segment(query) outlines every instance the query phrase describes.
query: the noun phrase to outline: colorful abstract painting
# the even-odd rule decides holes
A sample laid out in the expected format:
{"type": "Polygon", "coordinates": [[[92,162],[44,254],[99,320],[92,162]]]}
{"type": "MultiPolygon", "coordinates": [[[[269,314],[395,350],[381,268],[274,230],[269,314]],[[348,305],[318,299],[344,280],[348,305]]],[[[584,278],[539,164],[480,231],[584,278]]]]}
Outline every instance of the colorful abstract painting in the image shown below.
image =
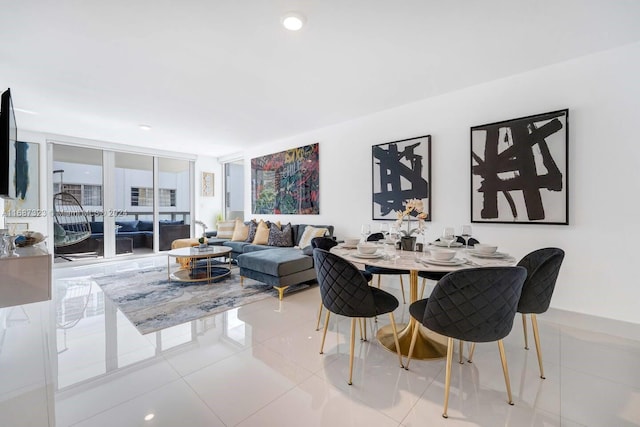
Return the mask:
{"type": "Polygon", "coordinates": [[[257,214],[319,214],[319,158],[318,143],[317,143],[251,159],[252,187],[252,213],[257,214]]]}

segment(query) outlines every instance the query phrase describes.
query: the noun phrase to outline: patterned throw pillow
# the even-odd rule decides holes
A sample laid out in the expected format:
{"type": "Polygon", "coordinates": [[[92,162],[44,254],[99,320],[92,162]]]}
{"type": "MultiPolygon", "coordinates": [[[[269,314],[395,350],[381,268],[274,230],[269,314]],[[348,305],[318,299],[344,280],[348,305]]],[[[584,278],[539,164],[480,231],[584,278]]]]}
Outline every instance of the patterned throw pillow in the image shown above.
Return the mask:
{"type": "Polygon", "coordinates": [[[248,227],[249,227],[248,232],[247,238],[246,238],[245,242],[252,243],[255,237],[255,236],[257,229],[257,225],[258,225],[255,219],[249,222],[248,227]]]}
{"type": "Polygon", "coordinates": [[[249,231],[249,226],[244,224],[239,218],[236,221],[234,230],[233,235],[231,239],[231,241],[246,241],[249,231]]]}
{"type": "Polygon", "coordinates": [[[322,237],[326,235],[328,231],[327,228],[317,228],[310,225],[306,226],[302,235],[299,242],[299,247],[303,249],[311,244],[311,240],[315,237],[322,237]]]}
{"type": "Polygon", "coordinates": [[[222,239],[232,239],[235,227],[235,221],[222,221],[217,223],[218,229],[216,237],[222,239]]]}
{"type": "Polygon", "coordinates": [[[269,233],[268,242],[268,246],[285,247],[289,247],[293,246],[292,231],[292,227],[290,223],[282,227],[281,229],[272,223],[269,233]]]}
{"type": "Polygon", "coordinates": [[[257,227],[254,239],[252,244],[257,245],[267,245],[268,242],[270,225],[269,223],[262,220],[260,220],[257,227]]]}

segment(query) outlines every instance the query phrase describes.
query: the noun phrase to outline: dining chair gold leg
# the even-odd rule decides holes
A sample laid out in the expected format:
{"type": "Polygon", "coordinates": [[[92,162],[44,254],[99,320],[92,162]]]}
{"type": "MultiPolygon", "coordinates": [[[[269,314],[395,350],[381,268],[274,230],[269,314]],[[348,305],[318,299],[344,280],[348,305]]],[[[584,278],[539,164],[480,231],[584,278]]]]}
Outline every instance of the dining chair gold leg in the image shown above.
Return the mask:
{"type": "Polygon", "coordinates": [[[411,341],[409,350],[407,358],[407,362],[405,365],[405,369],[408,370],[409,364],[415,345],[419,331],[419,325],[416,323],[414,326],[414,328],[411,341]]]}
{"type": "Polygon", "coordinates": [[[426,278],[423,278],[422,281],[422,285],[419,299],[423,299],[424,293],[426,286],[426,278]]]}
{"type": "Polygon", "coordinates": [[[322,340],[321,345],[320,354],[323,354],[323,349],[325,341],[327,331],[329,323],[330,313],[330,312],[331,311],[327,310],[324,328],[322,340]]]}
{"type": "Polygon", "coordinates": [[[355,336],[356,318],[352,318],[351,323],[350,351],[349,372],[349,380],[348,384],[352,386],[352,377],[354,357],[355,341],[355,336]]]}
{"type": "Polygon", "coordinates": [[[511,391],[510,382],[507,363],[506,356],[503,343],[503,340],[498,340],[498,344],[503,371],[505,379],[506,389],[507,387],[508,401],[509,405],[513,405],[512,395],[511,391]]]}
{"type": "Polygon", "coordinates": [[[316,331],[318,331],[320,327],[321,316],[323,307],[323,305],[322,300],[320,303],[318,315],[316,329],[316,331]]]}
{"type": "Polygon", "coordinates": [[[403,363],[402,356],[400,350],[400,346],[398,338],[397,329],[393,312],[389,312],[393,332],[395,345],[396,347],[396,351],[399,359],[400,367],[403,368],[403,363]]]}
{"type": "Polygon", "coordinates": [[[448,406],[449,394],[451,378],[451,369],[453,354],[453,349],[454,343],[453,338],[447,338],[447,352],[446,365],[445,384],[445,388],[444,407],[442,416],[445,418],[448,418],[447,409],[448,411],[448,406]]]}
{"type": "Polygon", "coordinates": [[[367,341],[366,324],[366,319],[360,318],[358,318],[359,327],[360,333],[361,341],[367,341]],[[363,326],[363,321],[364,323],[364,329],[363,326]]]}
{"type": "Polygon", "coordinates": [[[540,378],[546,379],[544,374],[542,356],[540,341],[539,332],[536,314],[531,314],[531,318],[532,326],[536,348],[538,361],[540,370],[540,378]]]}
{"type": "Polygon", "coordinates": [[[240,276],[240,283],[241,287],[244,287],[244,276],[240,276]]]}
{"type": "Polygon", "coordinates": [[[463,364],[463,348],[464,342],[461,340],[459,340],[459,364],[463,364]]]}
{"type": "Polygon", "coordinates": [[[475,350],[476,343],[471,343],[471,347],[470,348],[468,361],[469,363],[473,363],[472,360],[473,354],[475,350]]]}
{"type": "Polygon", "coordinates": [[[525,346],[524,348],[527,350],[529,349],[528,344],[527,323],[526,318],[526,314],[522,313],[523,329],[524,336],[525,346]]]}
{"type": "Polygon", "coordinates": [[[404,288],[402,275],[400,275],[400,284],[403,300],[403,304],[406,304],[405,293],[404,288]]]}
{"type": "Polygon", "coordinates": [[[381,284],[381,276],[379,273],[377,283],[377,287],[380,288],[381,284]]]}

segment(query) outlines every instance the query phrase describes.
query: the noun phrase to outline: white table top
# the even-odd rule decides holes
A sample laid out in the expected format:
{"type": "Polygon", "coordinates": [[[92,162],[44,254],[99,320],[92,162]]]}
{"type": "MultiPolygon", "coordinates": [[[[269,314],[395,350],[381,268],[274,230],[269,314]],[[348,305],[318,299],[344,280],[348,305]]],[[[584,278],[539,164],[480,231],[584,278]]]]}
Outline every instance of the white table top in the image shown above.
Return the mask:
{"type": "MultiPolygon", "coordinates": [[[[385,257],[370,259],[358,258],[356,249],[347,249],[338,245],[330,251],[354,263],[363,264],[380,267],[403,270],[429,271],[438,272],[448,272],[468,268],[492,266],[511,266],[516,265],[517,261],[513,257],[509,256],[504,258],[481,258],[474,256],[465,249],[461,248],[456,249],[452,248],[452,250],[456,250],[455,258],[463,259],[466,263],[456,266],[442,266],[420,262],[425,259],[429,259],[430,254],[427,250],[425,253],[396,250],[396,259],[391,260],[385,257]]],[[[378,252],[383,253],[383,247],[381,244],[378,252]]]]}
{"type": "Polygon", "coordinates": [[[200,258],[215,257],[224,256],[232,251],[232,247],[222,246],[217,246],[209,245],[205,250],[201,250],[197,247],[189,247],[174,249],[168,252],[167,255],[171,257],[185,257],[200,258]]]}

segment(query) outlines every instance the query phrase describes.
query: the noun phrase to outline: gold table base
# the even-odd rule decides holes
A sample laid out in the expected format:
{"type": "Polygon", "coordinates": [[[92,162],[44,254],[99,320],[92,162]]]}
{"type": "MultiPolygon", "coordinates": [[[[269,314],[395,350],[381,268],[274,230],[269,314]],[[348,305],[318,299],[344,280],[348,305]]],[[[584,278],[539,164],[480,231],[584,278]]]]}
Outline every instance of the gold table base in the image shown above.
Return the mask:
{"type": "MultiPolygon", "coordinates": [[[[413,352],[412,359],[424,360],[445,358],[447,351],[447,338],[426,329],[422,327],[415,319],[411,318],[409,324],[398,324],[398,339],[401,353],[404,357],[408,357],[412,336],[413,328],[419,328],[419,332],[413,352]]],[[[377,338],[382,345],[389,350],[395,353],[396,349],[391,324],[378,329],[377,338]]],[[[410,301],[415,302],[418,298],[418,270],[410,270],[410,301]]]]}
{"type": "MultiPolygon", "coordinates": [[[[415,327],[420,328],[414,349],[412,359],[425,360],[438,359],[446,357],[447,349],[446,342],[446,338],[420,327],[417,322],[412,321],[408,324],[398,324],[398,339],[401,353],[404,357],[408,357],[409,349],[411,341],[413,328],[415,327]]],[[[396,349],[391,324],[378,329],[377,338],[382,345],[390,351],[396,353],[396,349]]]]}

